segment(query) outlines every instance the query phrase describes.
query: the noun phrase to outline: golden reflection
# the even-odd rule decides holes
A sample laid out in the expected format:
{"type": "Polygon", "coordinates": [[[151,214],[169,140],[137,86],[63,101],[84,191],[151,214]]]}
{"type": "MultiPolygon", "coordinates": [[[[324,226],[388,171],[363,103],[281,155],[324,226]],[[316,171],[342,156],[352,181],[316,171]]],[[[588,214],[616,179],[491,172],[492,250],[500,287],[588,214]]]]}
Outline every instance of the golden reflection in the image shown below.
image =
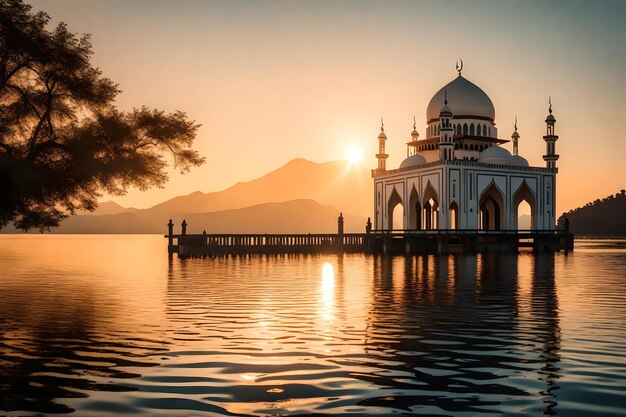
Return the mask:
{"type": "Polygon", "coordinates": [[[320,285],[321,295],[321,315],[327,320],[333,320],[334,318],[333,312],[334,308],[334,300],[335,275],[333,266],[329,262],[323,263],[321,281],[320,285]]]}
{"type": "Polygon", "coordinates": [[[453,304],[455,299],[456,293],[456,281],[459,275],[458,266],[458,255],[450,255],[447,259],[447,282],[446,301],[451,304],[453,304]]]}

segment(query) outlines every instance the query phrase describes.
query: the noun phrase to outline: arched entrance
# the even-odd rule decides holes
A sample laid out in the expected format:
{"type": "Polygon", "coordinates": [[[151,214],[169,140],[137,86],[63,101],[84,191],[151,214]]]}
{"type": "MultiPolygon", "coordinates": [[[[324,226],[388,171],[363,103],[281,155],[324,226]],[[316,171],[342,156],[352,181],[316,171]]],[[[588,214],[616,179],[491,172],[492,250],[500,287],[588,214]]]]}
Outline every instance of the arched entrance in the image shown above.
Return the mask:
{"type": "Polygon", "coordinates": [[[518,190],[514,194],[512,203],[513,209],[513,229],[524,229],[528,228],[532,229],[536,229],[536,222],[535,218],[536,208],[536,199],[534,194],[525,181],[524,181],[518,190]],[[527,207],[530,217],[530,224],[520,225],[520,207],[522,203],[526,203],[528,207],[527,207]]]}
{"type": "Polygon", "coordinates": [[[482,230],[501,230],[504,225],[504,198],[502,193],[495,184],[493,181],[488,188],[482,193],[479,203],[479,228],[482,230]]]}
{"type": "Polygon", "coordinates": [[[408,214],[408,218],[409,222],[408,227],[413,230],[422,230],[422,207],[419,200],[418,194],[414,186],[409,196],[408,214]]]}
{"type": "Polygon", "coordinates": [[[450,222],[449,227],[451,229],[458,229],[458,207],[457,202],[453,201],[450,206],[449,211],[450,209],[450,214],[449,218],[450,222]]]}
{"type": "Polygon", "coordinates": [[[424,192],[423,206],[424,218],[423,224],[425,230],[430,230],[437,229],[439,225],[438,218],[438,211],[439,203],[437,194],[429,181],[424,192]]]}
{"type": "Polygon", "coordinates": [[[402,230],[404,221],[404,209],[401,198],[396,189],[394,188],[388,202],[387,208],[388,218],[387,230],[392,230],[398,227],[394,227],[394,216],[399,224],[399,227],[402,230]],[[399,205],[399,207],[396,211],[396,209],[399,205]]]}

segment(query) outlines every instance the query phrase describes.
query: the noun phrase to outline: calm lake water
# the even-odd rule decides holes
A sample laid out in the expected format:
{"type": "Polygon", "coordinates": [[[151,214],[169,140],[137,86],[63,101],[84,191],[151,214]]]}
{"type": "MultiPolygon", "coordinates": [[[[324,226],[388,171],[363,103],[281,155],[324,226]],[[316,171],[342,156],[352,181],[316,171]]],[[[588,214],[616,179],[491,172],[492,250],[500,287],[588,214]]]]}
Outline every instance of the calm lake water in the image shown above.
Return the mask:
{"type": "Polygon", "coordinates": [[[578,241],[572,254],[385,257],[356,255],[334,256],[294,256],[167,260],[165,239],[155,236],[0,236],[0,415],[23,416],[72,412],[81,416],[134,415],[167,416],[347,414],[453,416],[626,416],[626,241],[578,241]]]}

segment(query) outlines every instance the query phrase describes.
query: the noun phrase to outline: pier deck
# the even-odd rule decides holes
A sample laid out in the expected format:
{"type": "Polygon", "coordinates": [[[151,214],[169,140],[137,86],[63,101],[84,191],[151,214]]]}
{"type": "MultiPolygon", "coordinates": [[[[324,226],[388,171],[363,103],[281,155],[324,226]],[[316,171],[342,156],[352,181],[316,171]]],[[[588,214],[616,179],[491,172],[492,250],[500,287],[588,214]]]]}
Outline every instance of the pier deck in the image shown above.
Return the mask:
{"type": "Polygon", "coordinates": [[[410,254],[431,253],[436,254],[490,252],[515,252],[524,247],[540,252],[573,251],[573,235],[563,231],[523,230],[478,231],[474,230],[431,230],[427,231],[405,230],[397,231],[373,231],[367,233],[307,234],[170,234],[164,235],[168,240],[168,254],[177,253],[180,257],[222,255],[268,254],[358,253],[385,254],[410,254]]]}

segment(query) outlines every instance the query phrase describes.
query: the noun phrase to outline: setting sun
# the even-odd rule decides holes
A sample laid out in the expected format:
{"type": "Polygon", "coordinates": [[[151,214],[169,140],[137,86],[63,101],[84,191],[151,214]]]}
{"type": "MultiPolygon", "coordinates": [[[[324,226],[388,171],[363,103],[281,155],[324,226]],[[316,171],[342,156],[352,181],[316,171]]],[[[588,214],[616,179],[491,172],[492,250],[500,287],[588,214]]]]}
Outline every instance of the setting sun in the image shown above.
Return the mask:
{"type": "Polygon", "coordinates": [[[362,149],[354,147],[353,147],[349,149],[348,148],[347,157],[348,161],[353,165],[357,165],[360,164],[363,159],[363,153],[362,149]]]}

